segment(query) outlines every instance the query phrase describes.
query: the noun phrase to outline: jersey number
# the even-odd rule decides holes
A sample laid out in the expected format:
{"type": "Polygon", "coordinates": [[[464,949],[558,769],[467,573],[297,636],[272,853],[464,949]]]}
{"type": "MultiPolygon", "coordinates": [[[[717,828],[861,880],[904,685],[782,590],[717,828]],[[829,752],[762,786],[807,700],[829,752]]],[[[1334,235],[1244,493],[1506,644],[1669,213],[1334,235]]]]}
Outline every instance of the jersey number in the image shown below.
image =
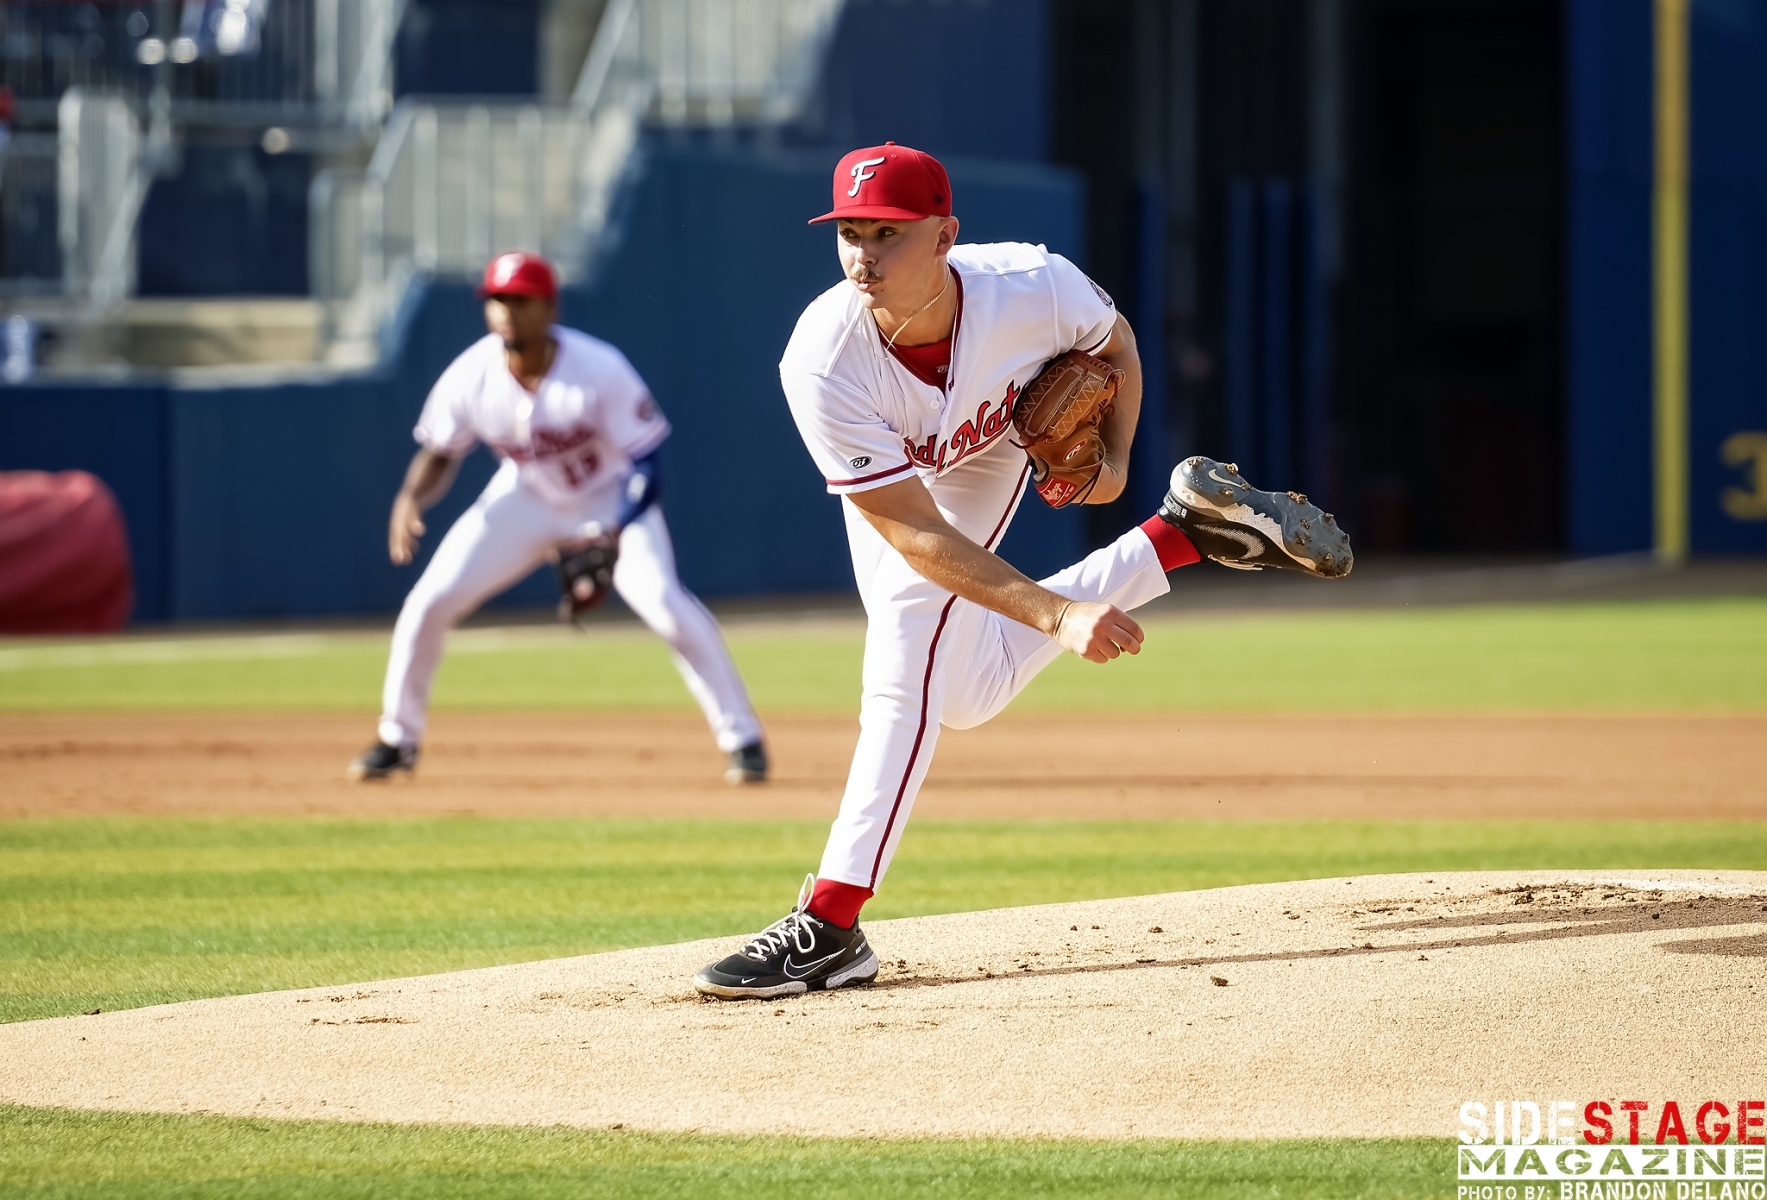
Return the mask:
{"type": "Polygon", "coordinates": [[[560,459],[560,465],[570,487],[580,489],[595,475],[600,465],[599,455],[591,448],[573,457],[568,457],[560,459]]]}

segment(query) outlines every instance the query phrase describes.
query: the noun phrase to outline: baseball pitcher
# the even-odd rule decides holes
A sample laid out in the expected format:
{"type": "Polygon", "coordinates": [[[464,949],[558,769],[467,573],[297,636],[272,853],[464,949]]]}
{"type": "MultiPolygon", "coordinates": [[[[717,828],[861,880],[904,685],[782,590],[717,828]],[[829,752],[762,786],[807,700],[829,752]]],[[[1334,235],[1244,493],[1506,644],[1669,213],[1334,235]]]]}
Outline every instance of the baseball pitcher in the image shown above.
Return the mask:
{"type": "Polygon", "coordinates": [[[833,173],[833,209],[811,222],[834,222],[844,281],[815,299],[800,318],[780,365],[783,388],[806,447],[843,507],[857,583],[868,615],[859,740],[818,876],[808,877],[792,912],[695,977],[698,991],[723,998],[766,997],[869,983],[879,969],[857,917],[887,872],[943,727],[968,728],[989,720],[1064,650],[1099,664],[1140,650],[1144,632],[1126,612],[1169,591],[1167,572],[1205,557],[1238,568],[1280,567],[1332,579],[1352,569],[1350,544],[1333,519],[1298,495],[1253,490],[1232,465],[1194,456],[1176,466],[1159,512],[1080,562],[1041,582],[1030,580],[994,554],[1027,487],[1051,505],[1110,502],[1122,493],[1142,395],[1134,334],[1107,294],[1067,260],[1038,246],[1012,243],[958,245],[950,185],[942,164],[923,152],[888,143],[848,153],[833,173]]]}
{"type": "Polygon", "coordinates": [[[425,530],[421,514],[447,492],[461,459],[482,441],[503,461],[477,501],[451,528],[402,607],[393,635],[377,741],[349,765],[350,777],[369,781],[415,770],[431,688],[448,630],[492,595],[520,580],[547,558],[557,563],[563,592],[560,614],[574,618],[615,592],[674,652],[675,663],[728,759],[726,778],[733,783],[760,782],[768,771],[761,727],[713,617],[677,578],[670,537],[660,507],[660,448],[671,430],[641,377],[618,350],[597,338],[555,324],[557,289],[553,269],[541,257],[512,252],[490,262],[481,289],[489,334],[461,354],[436,381],[414,433],[420,445],[392,507],[389,553],[394,564],[409,563],[425,530]]]}

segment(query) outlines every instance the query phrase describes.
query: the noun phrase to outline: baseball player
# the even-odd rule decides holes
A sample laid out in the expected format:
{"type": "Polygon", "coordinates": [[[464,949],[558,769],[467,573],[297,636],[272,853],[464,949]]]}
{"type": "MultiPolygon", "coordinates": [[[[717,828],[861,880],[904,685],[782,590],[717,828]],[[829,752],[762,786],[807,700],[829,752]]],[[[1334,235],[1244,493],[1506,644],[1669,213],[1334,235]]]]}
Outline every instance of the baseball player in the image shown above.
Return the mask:
{"type": "Polygon", "coordinates": [[[614,591],[672,648],[677,667],[728,758],[726,777],[732,783],[760,782],[768,770],[761,726],[713,617],[678,580],[669,534],[658,502],[661,488],[659,449],[671,430],[642,379],[618,349],[585,333],[555,325],[557,288],[553,269],[539,256],[511,252],[489,263],[480,289],[489,333],[459,356],[434,384],[414,433],[420,445],[393,504],[388,538],[392,562],[409,564],[425,527],[420,514],[448,491],[461,459],[482,441],[503,461],[477,501],[451,528],[408,597],[396,623],[384,687],[378,741],[350,763],[349,776],[368,781],[415,769],[432,685],[448,630],[490,596],[512,585],[549,557],[557,560],[565,593],[560,612],[573,617],[614,591]]]}
{"type": "Polygon", "coordinates": [[[1350,545],[1331,517],[1296,495],[1252,490],[1233,466],[1198,457],[1178,464],[1158,513],[1048,580],[1033,582],[993,554],[1028,486],[1053,505],[1108,502],[1121,494],[1140,403],[1140,374],[1134,335],[1107,295],[1066,259],[1039,246],[1012,243],[959,245],[947,172],[930,155],[888,143],[845,155],[834,172],[833,209],[812,222],[835,222],[844,281],[813,300],[797,324],[780,366],[783,389],[806,446],[843,508],[857,583],[868,615],[859,741],[818,875],[808,877],[792,912],[695,977],[698,991],[723,998],[766,997],[869,983],[879,970],[857,918],[885,874],[929,765],[941,727],[968,728],[989,720],[1064,650],[1099,663],[1139,651],[1144,633],[1126,611],[1169,591],[1167,572],[1205,557],[1240,568],[1282,567],[1330,578],[1349,573],[1350,545]]]}

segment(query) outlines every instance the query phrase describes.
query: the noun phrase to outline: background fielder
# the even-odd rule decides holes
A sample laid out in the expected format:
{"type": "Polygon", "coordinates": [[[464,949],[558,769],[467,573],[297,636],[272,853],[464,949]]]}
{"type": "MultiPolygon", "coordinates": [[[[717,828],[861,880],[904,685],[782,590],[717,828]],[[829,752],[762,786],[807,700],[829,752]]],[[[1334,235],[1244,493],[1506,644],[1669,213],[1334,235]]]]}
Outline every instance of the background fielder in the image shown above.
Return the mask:
{"type": "Polygon", "coordinates": [[[661,509],[659,450],[670,428],[642,379],[616,348],[584,333],[555,325],[557,287],[554,272],[538,255],[504,254],[487,266],[482,289],[489,334],[460,355],[435,384],[414,433],[421,446],[393,505],[388,548],[394,563],[409,562],[424,528],[420,514],[446,493],[461,458],[482,441],[503,460],[478,500],[451,528],[401,610],[393,635],[377,742],[350,764],[350,775],[364,781],[414,769],[425,728],[430,691],[448,630],[490,596],[514,584],[562,547],[598,542],[614,557],[611,586],[648,626],[671,645],[677,667],[729,759],[727,778],[733,783],[761,781],[768,771],[761,727],[713,617],[680,583],[661,509]]]}
{"type": "Polygon", "coordinates": [[[1018,243],[958,246],[947,172],[931,155],[888,143],[847,154],[834,173],[834,209],[814,221],[836,221],[845,281],[819,296],[802,315],[779,367],[784,391],[807,448],[842,504],[858,587],[867,613],[860,734],[844,795],[816,878],[808,880],[792,913],[695,977],[699,991],[726,998],[763,997],[870,982],[879,965],[856,920],[886,872],[928,769],[941,726],[969,728],[989,720],[1064,649],[1099,663],[1140,649],[1142,630],[1125,612],[1168,591],[1167,571],[1208,557],[1236,567],[1277,566],[1333,578],[1350,570],[1349,545],[1330,517],[1297,496],[1254,491],[1231,466],[1196,457],[1178,465],[1160,513],[1060,573],[1034,583],[993,554],[1029,485],[1054,503],[1111,501],[1122,493],[1139,406],[1140,374],[1133,333],[1107,294],[1061,256],[1018,243]],[[1076,487],[1059,479],[1061,465],[1029,457],[1014,440],[1016,401],[1041,386],[1052,360],[1074,361],[1114,377],[1114,403],[1096,411],[1084,461],[1095,464],[1076,487]]]}

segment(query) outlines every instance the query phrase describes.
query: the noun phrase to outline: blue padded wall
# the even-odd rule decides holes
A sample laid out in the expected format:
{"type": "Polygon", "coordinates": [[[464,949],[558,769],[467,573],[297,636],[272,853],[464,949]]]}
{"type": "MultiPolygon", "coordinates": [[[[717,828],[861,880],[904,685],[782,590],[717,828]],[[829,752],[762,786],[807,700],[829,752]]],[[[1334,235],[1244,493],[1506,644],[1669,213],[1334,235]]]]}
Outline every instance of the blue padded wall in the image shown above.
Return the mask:
{"type": "Polygon", "coordinates": [[[1696,554],[1767,553],[1767,434],[1767,170],[1767,148],[1760,133],[1767,120],[1767,12],[1760,5],[1696,0],[1691,7],[1690,370],[1691,421],[1689,454],[1691,547],[1696,554]],[[1733,446],[1753,443],[1758,456],[1725,463],[1723,446],[1734,439],[1733,446]],[[1728,492],[1735,511],[1725,511],[1728,492]]]}
{"type": "Polygon", "coordinates": [[[1651,311],[1652,33],[1650,0],[1567,0],[1568,304],[1565,363],[1568,394],[1569,544],[1577,555],[1647,550],[1651,543],[1651,311]]]}

